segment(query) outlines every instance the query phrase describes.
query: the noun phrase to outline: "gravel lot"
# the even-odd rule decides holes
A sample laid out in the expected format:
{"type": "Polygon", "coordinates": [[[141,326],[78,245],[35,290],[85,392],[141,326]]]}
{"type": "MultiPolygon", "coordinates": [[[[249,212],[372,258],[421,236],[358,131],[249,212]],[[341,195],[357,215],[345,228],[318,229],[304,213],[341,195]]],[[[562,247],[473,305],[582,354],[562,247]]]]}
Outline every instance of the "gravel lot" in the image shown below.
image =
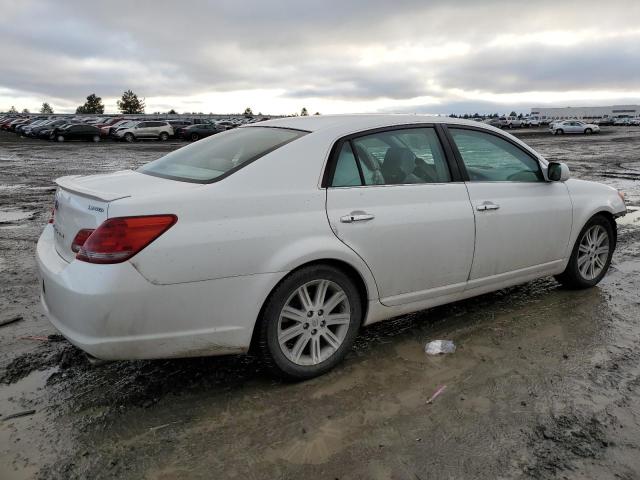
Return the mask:
{"type": "MultiPolygon", "coordinates": [[[[610,272],[598,288],[578,292],[564,290],[550,278],[380,324],[365,329],[344,364],[326,376],[299,384],[279,383],[268,377],[255,357],[232,357],[161,361],[115,362],[92,367],[82,354],[55,333],[40,311],[34,248],[52,204],[54,178],[62,175],[96,173],[136,167],[182,145],[178,142],[59,144],[17,138],[12,134],[0,133],[0,320],[21,314],[23,320],[0,327],[0,476],[3,480],[33,478],[74,478],[167,479],[180,478],[299,479],[556,478],[634,479],[640,471],[640,264],[640,215],[628,215],[619,224],[619,241],[610,272]],[[453,339],[459,348],[453,355],[432,358],[422,352],[426,341],[438,338],[453,339]],[[425,403],[441,384],[448,388],[431,404],[425,403]],[[17,418],[5,417],[28,409],[36,412],[17,418]]],[[[604,128],[601,135],[552,137],[540,129],[514,132],[549,159],[566,161],[576,177],[601,181],[626,191],[630,205],[640,205],[640,128],[604,128]]]]}

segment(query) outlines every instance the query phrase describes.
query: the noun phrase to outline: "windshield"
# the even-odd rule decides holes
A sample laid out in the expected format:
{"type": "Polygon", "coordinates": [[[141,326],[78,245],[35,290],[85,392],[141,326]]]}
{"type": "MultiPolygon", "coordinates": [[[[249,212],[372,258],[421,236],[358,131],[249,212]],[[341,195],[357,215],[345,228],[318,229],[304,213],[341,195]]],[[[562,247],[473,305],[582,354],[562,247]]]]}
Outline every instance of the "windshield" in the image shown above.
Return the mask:
{"type": "Polygon", "coordinates": [[[255,160],[304,135],[309,132],[282,128],[256,127],[246,127],[220,133],[172,152],[142,167],[138,171],[155,176],[196,183],[210,183],[227,175],[238,169],[243,165],[255,160]]]}

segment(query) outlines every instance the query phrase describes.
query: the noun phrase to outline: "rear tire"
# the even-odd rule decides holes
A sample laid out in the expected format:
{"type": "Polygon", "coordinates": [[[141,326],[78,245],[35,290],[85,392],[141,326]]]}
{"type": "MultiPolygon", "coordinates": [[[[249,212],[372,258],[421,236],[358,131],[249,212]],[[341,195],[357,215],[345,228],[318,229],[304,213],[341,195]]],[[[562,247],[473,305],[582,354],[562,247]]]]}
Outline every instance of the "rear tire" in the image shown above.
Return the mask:
{"type": "Polygon", "coordinates": [[[608,271],[616,242],[614,230],[609,220],[599,213],[590,219],[580,232],[572,251],[570,259],[565,271],[555,277],[557,281],[569,288],[578,289],[590,288],[599,283],[608,271]]]}
{"type": "Polygon", "coordinates": [[[164,132],[162,132],[159,137],[160,141],[166,141],[170,138],[169,137],[168,133],[164,132]]]}
{"type": "Polygon", "coordinates": [[[304,380],[325,374],[343,360],[355,340],[362,320],[362,311],[360,294],[353,281],[342,271],[334,267],[326,265],[313,265],[296,271],[287,276],[273,291],[265,304],[258,328],[258,348],[265,363],[275,375],[290,380],[304,380]]]}
{"type": "Polygon", "coordinates": [[[196,142],[194,141],[198,141],[200,137],[199,136],[197,133],[192,133],[190,137],[191,141],[196,142]]]}
{"type": "Polygon", "coordinates": [[[95,143],[101,142],[100,141],[101,139],[99,135],[95,135],[92,137],[92,141],[95,143]]]}

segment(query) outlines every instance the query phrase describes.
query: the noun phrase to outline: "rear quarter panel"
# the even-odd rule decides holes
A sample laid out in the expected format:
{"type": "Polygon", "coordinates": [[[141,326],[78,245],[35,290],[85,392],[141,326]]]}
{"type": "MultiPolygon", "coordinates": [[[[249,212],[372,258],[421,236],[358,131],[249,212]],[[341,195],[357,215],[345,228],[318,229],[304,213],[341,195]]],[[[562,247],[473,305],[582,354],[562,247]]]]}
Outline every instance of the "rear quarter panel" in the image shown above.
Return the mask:
{"type": "Polygon", "coordinates": [[[329,146],[308,135],[277,150],[244,167],[225,179],[190,191],[172,192],[170,185],[163,194],[114,201],[109,207],[109,217],[166,213],[175,213],[178,217],[178,223],[131,260],[135,268],[152,283],[167,284],[199,281],[237,276],[279,272],[283,275],[303,264],[322,259],[335,259],[349,263],[362,275],[371,298],[378,298],[375,282],[366,264],[350,249],[337,239],[330,228],[326,213],[326,191],[319,187],[319,181],[329,146]]]}

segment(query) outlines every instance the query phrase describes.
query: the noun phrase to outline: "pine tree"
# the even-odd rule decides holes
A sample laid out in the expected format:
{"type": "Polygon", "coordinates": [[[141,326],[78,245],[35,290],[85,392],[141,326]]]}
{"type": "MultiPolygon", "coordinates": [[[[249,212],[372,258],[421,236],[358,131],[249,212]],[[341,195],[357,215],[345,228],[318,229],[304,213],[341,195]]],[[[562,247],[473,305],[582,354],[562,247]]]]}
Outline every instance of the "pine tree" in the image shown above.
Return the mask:
{"type": "Polygon", "coordinates": [[[136,94],[130,90],[128,90],[123,93],[121,100],[118,100],[117,104],[119,109],[121,113],[126,114],[140,114],[144,113],[145,105],[144,100],[139,100],[136,94]]]}
{"type": "Polygon", "coordinates": [[[86,101],[84,105],[77,107],[76,112],[78,114],[104,114],[104,106],[101,97],[98,97],[93,93],[86,97],[86,101]]]}
{"type": "Polygon", "coordinates": [[[40,113],[45,114],[53,114],[54,112],[52,108],[47,102],[43,102],[42,107],[41,105],[40,113]]]}
{"type": "Polygon", "coordinates": [[[9,109],[8,113],[13,114],[14,114],[18,113],[16,108],[14,107],[16,106],[12,106],[10,110],[9,109]]]}
{"type": "Polygon", "coordinates": [[[302,116],[308,116],[308,112],[306,108],[307,107],[303,107],[300,114],[302,116]]]}
{"type": "Polygon", "coordinates": [[[252,116],[253,114],[252,109],[249,107],[247,107],[244,112],[244,115],[247,116],[252,116]]]}

